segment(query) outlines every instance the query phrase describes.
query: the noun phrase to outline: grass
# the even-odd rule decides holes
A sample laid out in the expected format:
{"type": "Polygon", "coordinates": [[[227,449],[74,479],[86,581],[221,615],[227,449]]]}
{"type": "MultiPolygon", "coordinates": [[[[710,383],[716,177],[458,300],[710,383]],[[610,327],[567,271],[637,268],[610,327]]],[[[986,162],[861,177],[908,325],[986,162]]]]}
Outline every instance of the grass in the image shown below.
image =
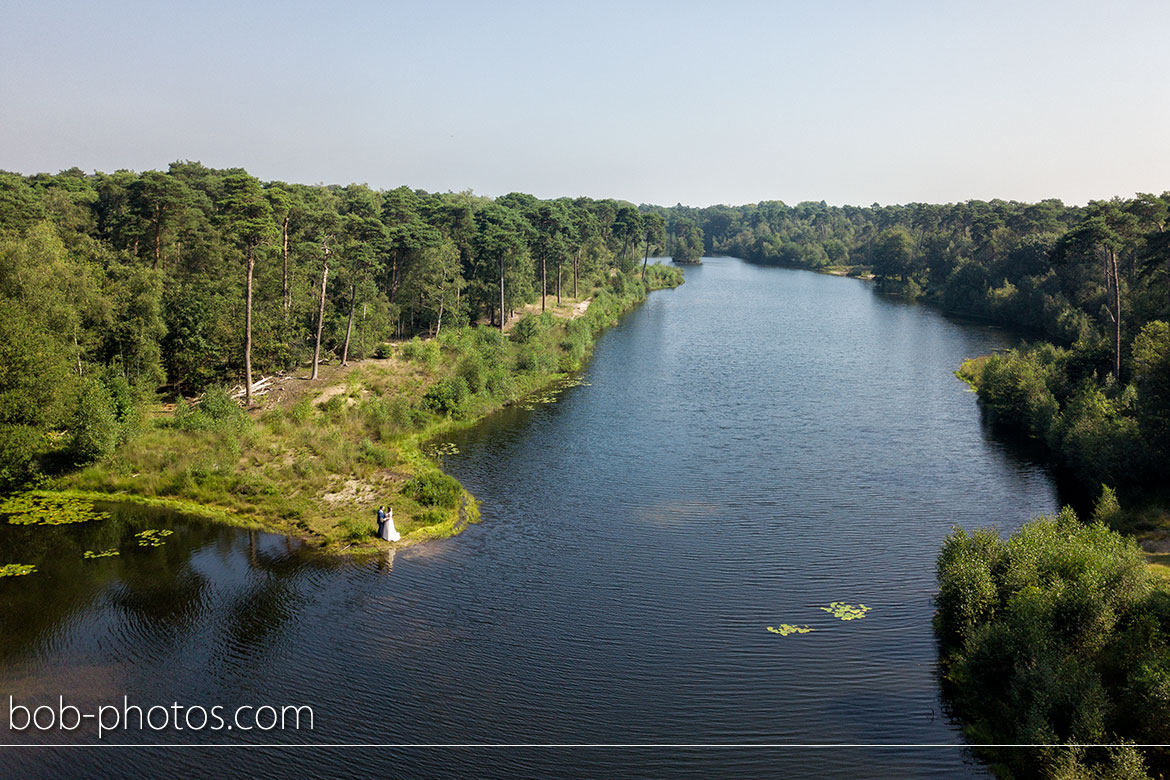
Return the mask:
{"type": "MultiPolygon", "coordinates": [[[[430,441],[570,378],[590,356],[598,333],[646,297],[642,283],[619,277],[592,289],[590,306],[579,317],[524,315],[507,336],[487,327],[444,330],[438,338],[382,346],[384,357],[322,371],[320,380],[288,379],[249,415],[222,403],[214,413],[152,414],[144,430],[104,459],[57,479],[50,488],[71,497],[144,503],[225,522],[294,535],[333,549],[361,550],[376,547],[374,514],[380,503],[393,506],[395,526],[407,543],[453,535],[480,518],[479,504],[462,486],[443,475],[430,441]],[[445,485],[439,502],[433,492],[417,490],[418,484],[445,485]]],[[[681,273],[653,275],[653,288],[681,284],[681,273]]]]}

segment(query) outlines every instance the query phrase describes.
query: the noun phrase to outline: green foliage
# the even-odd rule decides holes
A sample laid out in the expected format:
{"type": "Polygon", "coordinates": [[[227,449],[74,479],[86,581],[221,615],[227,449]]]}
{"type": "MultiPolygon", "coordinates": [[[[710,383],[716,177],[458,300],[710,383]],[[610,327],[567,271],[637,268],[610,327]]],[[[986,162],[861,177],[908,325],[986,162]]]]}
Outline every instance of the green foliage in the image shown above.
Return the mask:
{"type": "Polygon", "coordinates": [[[36,565],[12,564],[0,565],[0,578],[9,577],[23,576],[36,572],[36,565]]]}
{"type": "MultiPolygon", "coordinates": [[[[1170,656],[1162,636],[1170,627],[1170,594],[1151,577],[1138,545],[1100,523],[1081,525],[1070,508],[1053,517],[1042,517],[1026,524],[1005,541],[989,530],[970,535],[958,528],[946,539],[938,559],[939,588],[935,621],[944,671],[962,718],[983,741],[999,743],[1114,743],[1124,739],[1150,742],[1152,734],[1164,732],[1166,708],[1158,709],[1160,682],[1149,673],[1170,656]],[[1133,695],[1137,688],[1148,692],[1145,699],[1133,695]]],[[[1022,776],[1058,776],[1059,754],[1045,751],[1006,751],[997,756],[1022,776]]],[[[1114,765],[1132,767],[1140,765],[1140,755],[1087,753],[1078,757],[1079,767],[1096,772],[1114,765]]],[[[1102,514],[1110,512],[1108,491],[1100,503],[1102,514]]]]}
{"type": "Polygon", "coordinates": [[[435,470],[424,472],[410,480],[403,486],[402,491],[404,495],[412,496],[423,507],[438,507],[446,509],[453,509],[458,505],[462,490],[460,485],[454,478],[435,470]]]}
{"type": "Polygon", "coordinates": [[[105,457],[113,451],[119,440],[121,433],[115,413],[114,401],[109,391],[99,381],[86,377],[79,383],[77,400],[70,424],[71,431],[70,452],[77,462],[82,463],[105,457]]]}
{"type": "Polygon", "coordinates": [[[147,529],[133,535],[137,538],[139,547],[160,547],[166,544],[166,537],[173,535],[174,531],[167,529],[147,529]]]}
{"type": "Polygon", "coordinates": [[[555,320],[551,312],[545,312],[540,314],[533,314],[525,315],[517,321],[511,332],[511,339],[518,344],[528,344],[538,340],[551,330],[555,320]]]}
{"type": "Polygon", "coordinates": [[[438,342],[433,340],[424,340],[416,337],[402,345],[401,350],[402,357],[407,360],[418,362],[430,367],[436,366],[440,359],[440,347],[438,342]]]}
{"type": "Polygon", "coordinates": [[[34,491],[10,496],[0,501],[0,514],[8,517],[7,523],[17,525],[59,525],[109,519],[109,513],[96,511],[92,502],[49,492],[34,491]]]}
{"type": "Polygon", "coordinates": [[[463,410],[463,406],[470,394],[470,390],[466,381],[462,376],[443,378],[430,388],[425,395],[423,400],[427,407],[438,413],[458,416],[463,410]]]}
{"type": "MultiPolygon", "coordinates": [[[[222,386],[213,386],[205,392],[198,406],[191,406],[182,401],[177,405],[173,420],[175,427],[187,431],[219,431],[237,435],[251,426],[251,420],[247,414],[231,396],[229,390],[222,386]]],[[[294,408],[289,416],[295,418],[304,411],[294,408]]]]}
{"type": "Polygon", "coordinates": [[[958,375],[975,386],[992,422],[1019,430],[1048,445],[1055,455],[1086,482],[1105,482],[1131,487],[1148,482],[1157,467],[1156,455],[1141,430],[1141,412],[1136,388],[1098,381],[1101,365],[1108,365],[1108,353],[1082,341],[1069,350],[1043,345],[1024,351],[1015,350],[964,363],[958,375]]]}
{"type": "Polygon", "coordinates": [[[843,621],[847,621],[864,618],[871,608],[863,604],[856,605],[852,605],[842,602],[831,602],[828,606],[818,607],[823,611],[827,612],[831,615],[843,621]]]}

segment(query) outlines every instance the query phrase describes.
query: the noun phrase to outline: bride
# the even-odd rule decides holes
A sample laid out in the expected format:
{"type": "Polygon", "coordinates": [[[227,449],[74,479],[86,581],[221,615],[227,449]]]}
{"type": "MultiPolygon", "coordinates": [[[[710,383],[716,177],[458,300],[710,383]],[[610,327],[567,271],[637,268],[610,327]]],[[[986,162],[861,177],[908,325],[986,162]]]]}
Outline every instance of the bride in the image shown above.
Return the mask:
{"type": "Polygon", "coordinates": [[[401,536],[397,531],[394,525],[393,518],[393,508],[388,508],[386,514],[385,519],[380,528],[380,537],[384,540],[393,542],[400,540],[401,536]]]}

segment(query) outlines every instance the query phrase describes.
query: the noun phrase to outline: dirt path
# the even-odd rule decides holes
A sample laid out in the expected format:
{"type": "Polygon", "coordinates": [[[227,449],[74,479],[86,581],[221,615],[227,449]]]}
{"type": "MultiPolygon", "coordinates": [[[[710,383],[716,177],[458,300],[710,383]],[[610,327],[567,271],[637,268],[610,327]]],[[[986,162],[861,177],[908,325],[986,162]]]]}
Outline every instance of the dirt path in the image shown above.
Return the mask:
{"type": "MultiPolygon", "coordinates": [[[[555,296],[550,296],[546,303],[546,309],[559,319],[571,320],[581,316],[586,312],[591,302],[589,298],[576,302],[564,299],[559,305],[555,301],[555,296]]],[[[531,304],[527,304],[508,319],[504,326],[504,332],[509,331],[521,317],[530,314],[538,315],[542,312],[539,301],[531,304]]]]}

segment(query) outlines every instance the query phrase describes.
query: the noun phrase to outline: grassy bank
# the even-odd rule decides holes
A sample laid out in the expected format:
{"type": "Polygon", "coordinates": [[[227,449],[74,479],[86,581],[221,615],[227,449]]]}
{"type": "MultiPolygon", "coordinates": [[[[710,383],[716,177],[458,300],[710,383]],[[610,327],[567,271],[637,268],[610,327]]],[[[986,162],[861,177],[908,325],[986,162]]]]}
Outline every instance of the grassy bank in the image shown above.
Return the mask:
{"type": "Polygon", "coordinates": [[[491,412],[561,384],[584,366],[601,331],[643,300],[650,290],[676,286],[683,281],[679,269],[653,265],[645,285],[635,276],[614,275],[582,301],[567,300],[554,312],[524,314],[504,332],[484,326],[445,330],[436,337],[382,345],[377,357],[323,370],[318,381],[289,377],[247,414],[220,389],[209,392],[197,407],[182,402],[171,412],[156,411],[139,432],[104,459],[54,480],[48,487],[73,494],[159,503],[184,511],[299,536],[331,548],[373,546],[374,514],[379,503],[393,506],[396,527],[407,543],[453,535],[480,518],[477,501],[441,469],[441,449],[429,443],[455,428],[471,424],[491,412]]]}

